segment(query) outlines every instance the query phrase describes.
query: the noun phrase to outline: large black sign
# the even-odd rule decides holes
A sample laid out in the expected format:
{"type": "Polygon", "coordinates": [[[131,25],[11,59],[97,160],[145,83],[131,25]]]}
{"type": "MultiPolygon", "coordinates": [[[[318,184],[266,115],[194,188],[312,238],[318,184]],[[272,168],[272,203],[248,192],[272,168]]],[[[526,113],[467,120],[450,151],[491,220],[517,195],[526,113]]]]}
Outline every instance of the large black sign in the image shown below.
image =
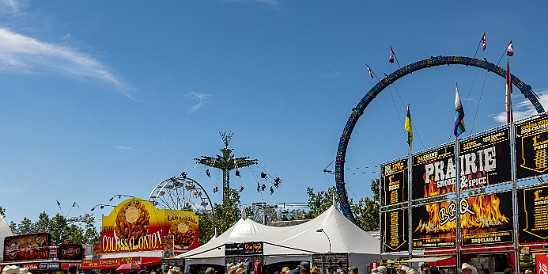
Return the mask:
{"type": "Polygon", "coordinates": [[[412,162],[412,199],[431,197],[455,191],[455,177],[456,179],[454,145],[448,145],[423,153],[417,155],[413,155],[412,162]]]}
{"type": "Polygon", "coordinates": [[[548,117],[539,117],[529,121],[516,125],[516,164],[517,168],[516,173],[517,178],[520,179],[544,174],[548,173],[548,117]]]}
{"type": "Polygon", "coordinates": [[[501,129],[478,136],[472,139],[466,140],[460,143],[459,160],[460,158],[460,184],[462,190],[477,188],[509,181],[511,180],[511,158],[510,149],[509,126],[501,129]]]}
{"type": "Polygon", "coordinates": [[[383,230],[382,232],[383,250],[386,252],[408,251],[408,218],[407,209],[401,209],[395,211],[387,212],[383,212],[381,221],[383,230]]]}
{"type": "Polygon", "coordinates": [[[348,253],[328,253],[324,254],[312,254],[312,266],[320,268],[320,269],[325,271],[321,273],[326,273],[329,266],[333,267],[336,269],[346,269],[349,267],[348,260],[348,253]]]}
{"type": "Polygon", "coordinates": [[[231,256],[252,255],[262,255],[263,253],[263,243],[261,242],[247,242],[243,243],[229,243],[225,244],[225,256],[231,256]]]}
{"type": "Polygon", "coordinates": [[[381,165],[381,180],[382,184],[381,201],[381,205],[391,205],[407,201],[408,191],[407,192],[408,176],[408,162],[407,158],[401,160],[381,165]]]}
{"type": "Polygon", "coordinates": [[[518,190],[518,197],[519,221],[519,237],[521,242],[544,242],[548,240],[548,186],[541,186],[526,189],[518,190]]]}
{"type": "Polygon", "coordinates": [[[460,210],[461,222],[462,242],[463,246],[507,243],[511,243],[513,239],[512,204],[512,199],[511,192],[506,192],[497,194],[489,194],[461,199],[460,206],[458,210],[455,201],[447,201],[435,203],[413,208],[413,246],[417,248],[446,248],[455,246],[456,225],[457,211],[460,210]]]}

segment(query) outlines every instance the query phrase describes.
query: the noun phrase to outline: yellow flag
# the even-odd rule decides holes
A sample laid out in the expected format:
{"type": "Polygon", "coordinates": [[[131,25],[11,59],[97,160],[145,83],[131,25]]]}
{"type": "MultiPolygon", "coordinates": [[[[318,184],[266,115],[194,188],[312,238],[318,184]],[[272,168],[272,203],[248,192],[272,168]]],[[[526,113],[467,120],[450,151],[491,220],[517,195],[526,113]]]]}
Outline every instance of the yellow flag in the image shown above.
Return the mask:
{"type": "Polygon", "coordinates": [[[407,113],[405,123],[405,129],[408,133],[408,135],[407,142],[409,146],[409,150],[413,149],[412,148],[413,133],[412,128],[411,118],[409,104],[407,108],[407,113]]]}

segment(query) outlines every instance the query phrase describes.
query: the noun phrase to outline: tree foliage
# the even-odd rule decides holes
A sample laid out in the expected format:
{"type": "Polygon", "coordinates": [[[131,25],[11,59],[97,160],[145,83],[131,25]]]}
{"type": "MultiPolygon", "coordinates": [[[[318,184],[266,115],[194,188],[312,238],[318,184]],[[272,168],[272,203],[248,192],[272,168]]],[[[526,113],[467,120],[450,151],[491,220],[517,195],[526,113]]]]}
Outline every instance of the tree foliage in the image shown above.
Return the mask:
{"type": "Polygon", "coordinates": [[[95,218],[93,215],[89,214],[82,215],[76,218],[67,219],[67,218],[58,213],[52,219],[45,211],[39,214],[38,219],[34,222],[26,217],[18,224],[10,222],[10,228],[14,234],[27,234],[43,232],[50,233],[51,239],[51,244],[56,245],[68,241],[77,244],[93,244],[99,242],[99,233],[95,227],[95,218]]]}
{"type": "MultiPolygon", "coordinates": [[[[367,231],[376,230],[380,227],[379,226],[380,188],[379,189],[380,182],[379,178],[371,181],[371,190],[373,194],[373,198],[367,197],[362,198],[356,203],[351,199],[349,202],[359,227],[367,231]]],[[[307,188],[309,210],[305,215],[306,218],[313,218],[318,216],[330,207],[333,203],[333,198],[337,204],[339,202],[335,187],[331,187],[326,191],[320,191],[315,193],[313,188],[307,188]]]]}
{"type": "Polygon", "coordinates": [[[216,231],[218,235],[222,233],[240,219],[240,212],[239,208],[240,204],[240,197],[238,192],[233,189],[224,190],[226,199],[220,204],[215,203],[213,206],[213,213],[209,212],[198,212],[200,222],[199,237],[200,244],[203,244],[210,240],[215,234],[216,231]]]}

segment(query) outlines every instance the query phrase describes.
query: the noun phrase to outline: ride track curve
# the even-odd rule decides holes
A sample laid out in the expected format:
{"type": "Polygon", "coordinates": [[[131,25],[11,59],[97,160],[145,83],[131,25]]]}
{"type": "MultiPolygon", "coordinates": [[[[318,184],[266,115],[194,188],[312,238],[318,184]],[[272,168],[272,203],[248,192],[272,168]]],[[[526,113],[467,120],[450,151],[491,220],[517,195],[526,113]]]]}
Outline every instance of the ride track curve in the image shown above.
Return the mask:
{"type": "MultiPolygon", "coordinates": [[[[437,56],[415,62],[402,67],[382,79],[372,88],[367,93],[352,110],[352,112],[342,132],[337,150],[335,172],[336,189],[339,200],[339,208],[343,214],[345,216],[354,223],[358,223],[357,222],[351,210],[345,185],[344,178],[344,166],[348,143],[354,128],[358,120],[363,113],[365,109],[380,92],[400,78],[413,72],[419,70],[426,68],[444,65],[460,64],[461,65],[478,67],[494,73],[506,79],[506,70],[494,64],[487,61],[486,59],[482,60],[475,58],[460,56],[437,56]]],[[[534,93],[531,87],[512,74],[512,84],[518,88],[521,92],[532,104],[539,114],[545,111],[539,100],[538,96],[534,93]]]]}

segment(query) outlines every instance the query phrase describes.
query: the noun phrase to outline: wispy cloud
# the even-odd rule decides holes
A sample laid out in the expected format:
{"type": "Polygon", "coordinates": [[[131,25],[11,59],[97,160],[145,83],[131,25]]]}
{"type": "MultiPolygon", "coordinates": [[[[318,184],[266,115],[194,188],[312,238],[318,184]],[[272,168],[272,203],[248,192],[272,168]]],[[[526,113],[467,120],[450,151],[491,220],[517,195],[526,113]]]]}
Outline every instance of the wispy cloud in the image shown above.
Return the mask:
{"type": "Polygon", "coordinates": [[[112,73],[110,68],[94,58],[71,48],[65,46],[48,43],[20,34],[14,32],[5,28],[0,28],[0,72],[27,73],[39,73],[41,74],[53,72],[72,76],[78,78],[99,80],[114,87],[130,98],[133,91],[132,87],[122,81],[112,73]]]}
{"type": "Polygon", "coordinates": [[[115,148],[117,150],[122,150],[129,151],[134,150],[134,148],[129,146],[116,145],[115,148]]]}
{"type": "MultiPolygon", "coordinates": [[[[518,120],[524,118],[537,114],[537,112],[529,100],[520,96],[521,100],[518,102],[514,102],[512,110],[513,110],[513,114],[514,120],[518,120]]],[[[540,102],[546,111],[548,108],[548,90],[542,90],[544,91],[536,92],[538,96],[540,102]]],[[[507,117],[506,112],[502,112],[497,114],[491,115],[495,120],[502,123],[506,123],[507,117]]],[[[514,92],[519,92],[519,90],[515,88],[514,92]]]]}
{"type": "Polygon", "coordinates": [[[186,95],[187,97],[198,101],[198,103],[190,108],[189,111],[191,113],[195,112],[205,105],[205,104],[208,100],[210,98],[210,94],[192,92],[186,95]]]}
{"type": "Polygon", "coordinates": [[[19,0],[2,0],[0,3],[0,10],[1,10],[5,13],[18,13],[20,10],[19,0]]]}
{"type": "Polygon", "coordinates": [[[280,6],[280,1],[278,0],[224,0],[227,2],[247,3],[253,3],[266,5],[273,8],[279,8],[280,6]]]}

